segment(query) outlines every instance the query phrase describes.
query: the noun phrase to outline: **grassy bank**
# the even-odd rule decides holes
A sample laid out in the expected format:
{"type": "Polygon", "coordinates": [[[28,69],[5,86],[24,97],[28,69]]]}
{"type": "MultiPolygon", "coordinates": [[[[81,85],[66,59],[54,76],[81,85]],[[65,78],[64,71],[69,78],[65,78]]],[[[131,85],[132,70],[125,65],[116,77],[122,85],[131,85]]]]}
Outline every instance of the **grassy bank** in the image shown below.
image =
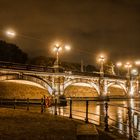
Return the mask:
{"type": "Polygon", "coordinates": [[[78,123],[78,122],[65,118],[59,116],[55,116],[48,113],[41,114],[39,110],[39,112],[33,111],[28,112],[24,110],[22,110],[16,109],[18,110],[0,108],[0,133],[0,139],[3,140],[12,140],[10,139],[19,140],[76,140],[76,127],[78,123]]]}
{"type": "MultiPolygon", "coordinates": [[[[32,110],[28,111],[17,109],[16,110],[7,108],[0,108],[0,140],[12,140],[10,139],[19,140],[78,140],[76,139],[77,127],[78,125],[85,124],[84,122],[64,117],[58,116],[53,115],[48,112],[41,114],[39,110],[32,108],[32,110]]],[[[103,130],[98,127],[99,136],[99,140],[126,140],[126,138],[120,135],[116,136],[111,133],[104,132],[103,130]]]]}

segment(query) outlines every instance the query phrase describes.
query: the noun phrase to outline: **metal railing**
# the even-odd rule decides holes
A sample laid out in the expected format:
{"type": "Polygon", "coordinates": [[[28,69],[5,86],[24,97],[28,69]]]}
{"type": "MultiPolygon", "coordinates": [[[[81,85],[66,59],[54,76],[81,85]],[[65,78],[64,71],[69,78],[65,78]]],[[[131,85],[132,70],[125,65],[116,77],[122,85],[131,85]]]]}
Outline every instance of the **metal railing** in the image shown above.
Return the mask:
{"type": "MultiPolygon", "coordinates": [[[[70,118],[77,118],[77,117],[82,119],[86,123],[88,123],[92,121],[94,122],[98,122],[98,124],[102,124],[104,131],[106,131],[108,132],[113,129],[115,131],[124,133],[122,134],[129,138],[129,140],[136,140],[138,139],[136,135],[135,134],[136,132],[136,134],[140,133],[140,131],[139,129],[134,127],[133,124],[134,122],[132,121],[134,112],[136,112],[140,114],[140,110],[135,109],[130,107],[127,107],[119,105],[111,104],[107,102],[101,105],[104,105],[104,109],[105,113],[103,114],[98,114],[91,112],[89,112],[89,101],[91,101],[92,100],[82,100],[82,102],[84,101],[85,103],[85,109],[84,111],[78,110],[73,109],[73,101],[77,101],[78,100],[74,100],[70,99],[69,101],[68,99],[69,104],[70,105],[66,108],[63,107],[63,110],[67,110],[67,116],[70,118]],[[127,110],[128,121],[126,122],[122,122],[114,119],[109,116],[108,113],[109,107],[111,107],[111,106],[115,107],[119,107],[127,110]],[[109,121],[112,121],[120,124],[128,128],[129,132],[122,130],[114,125],[110,124],[109,125],[109,121]],[[94,119],[89,117],[90,114],[90,116],[92,115],[97,116],[101,118],[102,117],[103,119],[101,120],[100,118],[100,122],[94,119]],[[82,115],[77,114],[75,113],[81,113],[82,115]],[[133,110],[133,115],[132,113],[133,110]],[[135,130],[135,133],[134,132],[135,130]]],[[[58,113],[58,107],[59,109],[62,107],[58,106],[57,105],[57,99],[55,102],[55,113],[53,114],[57,115],[58,113]]],[[[65,112],[64,114],[66,114],[65,112]]]]}
{"type": "MultiPolygon", "coordinates": [[[[134,121],[133,120],[133,115],[136,113],[140,115],[140,110],[134,108],[122,106],[123,105],[118,105],[107,103],[109,102],[102,103],[99,105],[103,105],[104,109],[104,114],[100,114],[92,112],[89,112],[89,102],[93,101],[91,100],[83,100],[81,101],[85,103],[85,110],[79,110],[73,109],[73,102],[76,101],[76,102],[80,100],[73,100],[71,99],[66,101],[70,104],[66,107],[62,107],[57,103],[57,99],[55,99],[53,103],[53,106],[48,110],[51,110],[54,115],[58,115],[61,114],[60,111],[61,108],[63,111],[67,111],[66,112],[62,114],[65,115],[70,118],[76,118],[81,119],[87,123],[91,122],[99,125],[103,127],[105,129],[103,130],[108,132],[108,131],[112,130],[112,129],[123,133],[123,136],[125,133],[125,136],[129,137],[130,140],[138,140],[137,135],[138,134],[140,134],[140,132],[139,128],[135,128],[133,125],[134,121]],[[126,110],[127,112],[128,121],[124,122],[116,120],[109,116],[109,109],[111,106],[114,107],[118,107],[126,110]],[[113,121],[114,122],[122,125],[128,128],[129,131],[122,130],[114,125],[109,123],[109,121],[113,121]],[[100,118],[99,121],[98,121],[90,116],[95,116],[100,118]],[[50,109],[53,107],[53,110],[50,109]],[[80,114],[80,115],[78,114],[79,112],[80,114]]],[[[23,109],[23,108],[27,110],[27,111],[31,110],[31,107],[39,107],[39,109],[41,113],[45,112],[46,108],[46,100],[45,98],[37,99],[32,99],[26,98],[28,99],[0,99],[0,107],[9,107],[14,109],[19,108],[23,109]]]]}
{"type": "Polygon", "coordinates": [[[38,111],[39,109],[41,113],[45,112],[46,108],[46,100],[45,98],[37,99],[32,99],[26,98],[28,99],[0,99],[0,107],[8,108],[19,109],[26,109],[27,111],[31,110],[32,107],[37,108],[38,108],[38,111]]]}
{"type": "Polygon", "coordinates": [[[24,64],[18,63],[8,62],[0,61],[0,68],[11,69],[22,70],[26,70],[31,71],[29,70],[34,71],[38,71],[43,72],[48,70],[49,69],[45,66],[36,65],[24,64]]]}

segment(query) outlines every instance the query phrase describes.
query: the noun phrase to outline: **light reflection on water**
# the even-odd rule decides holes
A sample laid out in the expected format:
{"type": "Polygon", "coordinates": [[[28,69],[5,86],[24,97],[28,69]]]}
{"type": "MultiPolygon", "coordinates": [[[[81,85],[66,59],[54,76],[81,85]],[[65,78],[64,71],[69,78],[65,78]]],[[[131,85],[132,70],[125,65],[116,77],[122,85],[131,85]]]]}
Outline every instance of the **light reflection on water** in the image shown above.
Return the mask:
{"type": "MultiPolygon", "coordinates": [[[[130,133],[129,132],[128,110],[126,108],[122,108],[125,107],[129,107],[134,108],[140,110],[140,102],[132,99],[128,101],[109,101],[108,103],[110,104],[108,108],[108,115],[110,119],[109,120],[109,125],[112,126],[112,125],[120,129],[116,130],[116,131],[122,134],[124,134],[124,132],[130,133]],[[124,106],[122,107],[117,107],[118,106],[124,106]],[[110,106],[112,105],[117,105],[115,106],[110,106]]],[[[105,110],[104,104],[103,102],[89,101],[89,110],[88,108],[89,115],[88,113],[89,122],[91,122],[93,123],[101,126],[104,127],[104,124],[101,122],[104,122],[105,110]],[[102,115],[104,116],[99,116],[102,115]]],[[[85,120],[86,114],[86,102],[84,101],[73,101],[72,104],[72,117],[78,119],[85,120]]],[[[139,114],[134,111],[132,111],[132,128],[133,126],[132,134],[135,134],[139,140],[140,136],[140,133],[136,132],[135,128],[140,130],[140,114],[139,114]]],[[[59,108],[57,110],[59,115],[65,116],[69,117],[69,104],[68,102],[68,106],[59,108]]],[[[111,130],[111,127],[110,128],[111,130]]],[[[127,135],[128,137],[128,134],[127,135]]]]}

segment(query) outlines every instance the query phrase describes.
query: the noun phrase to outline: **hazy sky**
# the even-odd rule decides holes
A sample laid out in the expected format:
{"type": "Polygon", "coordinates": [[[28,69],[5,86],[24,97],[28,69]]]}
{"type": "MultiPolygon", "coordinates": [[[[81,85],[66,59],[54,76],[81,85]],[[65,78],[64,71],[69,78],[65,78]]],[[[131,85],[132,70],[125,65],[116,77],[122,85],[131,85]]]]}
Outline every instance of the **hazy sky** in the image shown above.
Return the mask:
{"type": "Polygon", "coordinates": [[[61,40],[65,43],[71,44],[72,48],[71,52],[61,54],[61,59],[69,61],[73,61],[79,62],[82,58],[85,62],[93,64],[98,53],[103,52],[107,53],[108,59],[119,60],[129,59],[133,58],[136,59],[140,58],[140,0],[23,0],[0,0],[0,38],[10,42],[16,43],[17,45],[31,56],[41,55],[48,56],[54,56],[54,54],[50,52],[50,48],[52,47],[52,43],[57,40],[61,40]],[[18,35],[15,39],[9,39],[3,36],[2,30],[4,30],[7,28],[11,28],[15,29],[18,35]]]}

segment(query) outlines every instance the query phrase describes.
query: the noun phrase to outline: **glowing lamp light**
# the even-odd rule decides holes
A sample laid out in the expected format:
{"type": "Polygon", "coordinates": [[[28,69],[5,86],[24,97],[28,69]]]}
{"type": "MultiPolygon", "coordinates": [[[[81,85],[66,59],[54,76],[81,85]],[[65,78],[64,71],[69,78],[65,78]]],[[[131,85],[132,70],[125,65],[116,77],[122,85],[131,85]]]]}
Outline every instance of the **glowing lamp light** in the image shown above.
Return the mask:
{"type": "Polygon", "coordinates": [[[119,61],[116,65],[118,66],[116,67],[121,67],[122,65],[121,61],[120,63],[119,61]]]}
{"type": "Polygon", "coordinates": [[[105,61],[105,57],[102,55],[100,55],[98,61],[100,62],[104,62],[105,61]]]}
{"type": "Polygon", "coordinates": [[[66,45],[66,46],[60,42],[61,43],[56,42],[54,46],[53,50],[56,54],[56,60],[54,64],[55,67],[59,67],[59,55],[60,51],[65,50],[63,49],[67,50],[70,50],[71,49],[70,46],[66,45]]]}
{"type": "Polygon", "coordinates": [[[58,51],[61,51],[62,49],[62,47],[60,47],[59,46],[58,51]]]}
{"type": "Polygon", "coordinates": [[[66,45],[65,48],[67,51],[71,50],[71,47],[68,45],[66,45]]]}
{"type": "Polygon", "coordinates": [[[132,69],[131,72],[132,75],[138,75],[138,70],[136,69],[132,69]]]}
{"type": "Polygon", "coordinates": [[[132,66],[128,61],[125,66],[125,68],[131,68],[132,66]]]}
{"type": "Polygon", "coordinates": [[[11,30],[8,30],[5,32],[8,37],[12,37],[12,38],[16,36],[16,33],[15,32],[11,30]]]}
{"type": "Polygon", "coordinates": [[[53,50],[55,52],[60,52],[62,49],[62,47],[54,47],[53,50]]]}
{"type": "Polygon", "coordinates": [[[140,65],[140,60],[136,61],[135,60],[135,65],[140,65]]]}
{"type": "Polygon", "coordinates": [[[55,46],[58,47],[61,45],[58,43],[56,43],[55,46]]]}
{"type": "Polygon", "coordinates": [[[53,47],[53,51],[56,52],[57,50],[56,46],[54,49],[53,47]]]}
{"type": "Polygon", "coordinates": [[[100,64],[100,76],[103,77],[104,75],[104,68],[105,56],[101,54],[100,56],[99,54],[98,61],[100,64]]]}

